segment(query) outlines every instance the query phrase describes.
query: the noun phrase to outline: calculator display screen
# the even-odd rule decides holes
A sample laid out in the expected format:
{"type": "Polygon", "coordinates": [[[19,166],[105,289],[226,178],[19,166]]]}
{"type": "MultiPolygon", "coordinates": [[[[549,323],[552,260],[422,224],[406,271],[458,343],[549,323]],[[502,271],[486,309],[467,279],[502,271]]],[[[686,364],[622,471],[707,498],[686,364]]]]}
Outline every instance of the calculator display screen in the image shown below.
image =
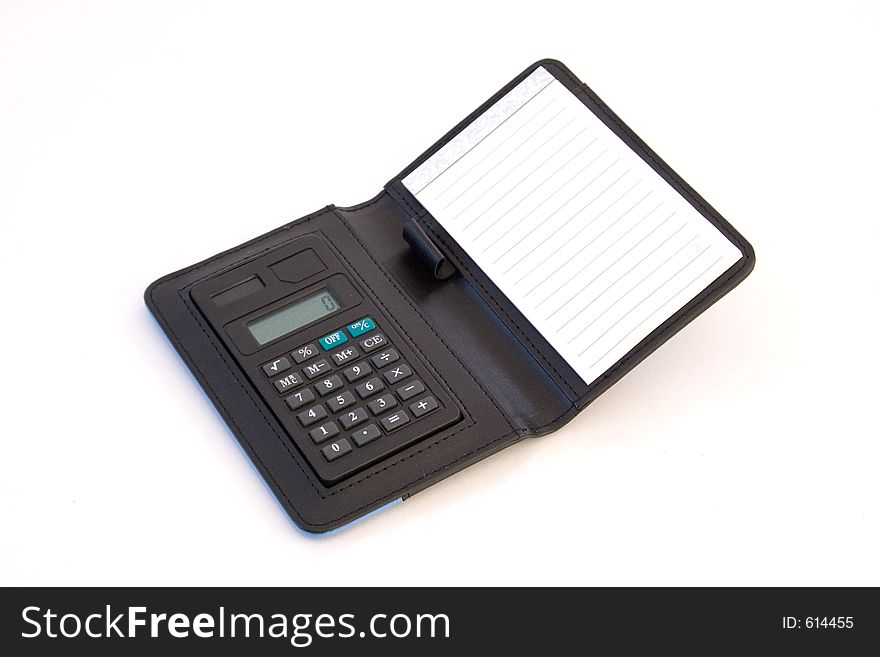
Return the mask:
{"type": "Polygon", "coordinates": [[[248,329],[255,339],[261,346],[330,314],[340,309],[341,305],[329,290],[325,288],[313,295],[295,302],[283,307],[247,324],[248,329]]]}

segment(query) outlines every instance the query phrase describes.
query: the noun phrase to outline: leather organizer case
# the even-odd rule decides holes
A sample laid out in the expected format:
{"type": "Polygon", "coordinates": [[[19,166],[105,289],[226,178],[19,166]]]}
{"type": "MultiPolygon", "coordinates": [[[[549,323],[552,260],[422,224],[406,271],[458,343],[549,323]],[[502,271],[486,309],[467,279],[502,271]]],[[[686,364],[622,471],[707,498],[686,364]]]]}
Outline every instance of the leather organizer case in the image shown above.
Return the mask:
{"type": "Polygon", "coordinates": [[[144,294],[148,307],[294,522],[309,532],[329,531],[398,499],[403,499],[521,439],[557,430],[658,347],[746,277],[754,267],[754,251],[745,239],[656,155],[560,62],[547,60],[534,63],[459,124],[395,178],[373,200],[348,208],[329,206],[239,246],[155,281],[144,294]],[[404,179],[540,66],[557,79],[742,252],[742,258],[589,384],[585,382],[403,184],[404,179]],[[461,416],[457,422],[330,486],[322,482],[194,300],[191,291],[212,278],[307,236],[320,237],[383,315],[383,320],[414,353],[457,405],[461,416]]]}

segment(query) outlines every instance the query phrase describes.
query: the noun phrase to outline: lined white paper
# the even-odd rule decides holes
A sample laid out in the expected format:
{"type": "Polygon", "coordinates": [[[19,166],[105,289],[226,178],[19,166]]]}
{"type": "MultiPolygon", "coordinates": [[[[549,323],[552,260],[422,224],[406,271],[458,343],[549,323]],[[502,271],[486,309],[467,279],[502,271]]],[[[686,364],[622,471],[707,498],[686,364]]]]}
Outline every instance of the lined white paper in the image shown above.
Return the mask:
{"type": "Polygon", "coordinates": [[[540,67],[402,181],[412,193],[585,381],[591,383],[743,256],[740,251],[555,78],[540,67]]]}

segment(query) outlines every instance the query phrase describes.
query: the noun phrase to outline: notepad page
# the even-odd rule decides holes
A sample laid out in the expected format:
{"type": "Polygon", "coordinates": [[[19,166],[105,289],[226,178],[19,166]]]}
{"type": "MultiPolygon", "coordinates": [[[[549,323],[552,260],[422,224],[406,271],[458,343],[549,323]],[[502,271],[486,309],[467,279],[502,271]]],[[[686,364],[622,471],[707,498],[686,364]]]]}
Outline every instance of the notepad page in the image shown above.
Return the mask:
{"type": "Polygon", "coordinates": [[[587,384],[593,382],[650,333],[689,302],[742,257],[739,250],[565,87],[541,66],[405,178],[403,183],[587,384]]]}

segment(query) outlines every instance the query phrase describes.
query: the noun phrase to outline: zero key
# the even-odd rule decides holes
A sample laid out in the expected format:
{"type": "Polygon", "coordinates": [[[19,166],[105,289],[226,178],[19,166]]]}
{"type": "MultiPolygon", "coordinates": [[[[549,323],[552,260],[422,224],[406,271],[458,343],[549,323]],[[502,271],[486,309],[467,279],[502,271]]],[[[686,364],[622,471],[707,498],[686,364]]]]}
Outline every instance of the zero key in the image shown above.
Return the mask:
{"type": "Polygon", "coordinates": [[[322,453],[327,461],[331,462],[340,457],[352,451],[352,447],[346,438],[342,438],[322,448],[322,453]]]}

